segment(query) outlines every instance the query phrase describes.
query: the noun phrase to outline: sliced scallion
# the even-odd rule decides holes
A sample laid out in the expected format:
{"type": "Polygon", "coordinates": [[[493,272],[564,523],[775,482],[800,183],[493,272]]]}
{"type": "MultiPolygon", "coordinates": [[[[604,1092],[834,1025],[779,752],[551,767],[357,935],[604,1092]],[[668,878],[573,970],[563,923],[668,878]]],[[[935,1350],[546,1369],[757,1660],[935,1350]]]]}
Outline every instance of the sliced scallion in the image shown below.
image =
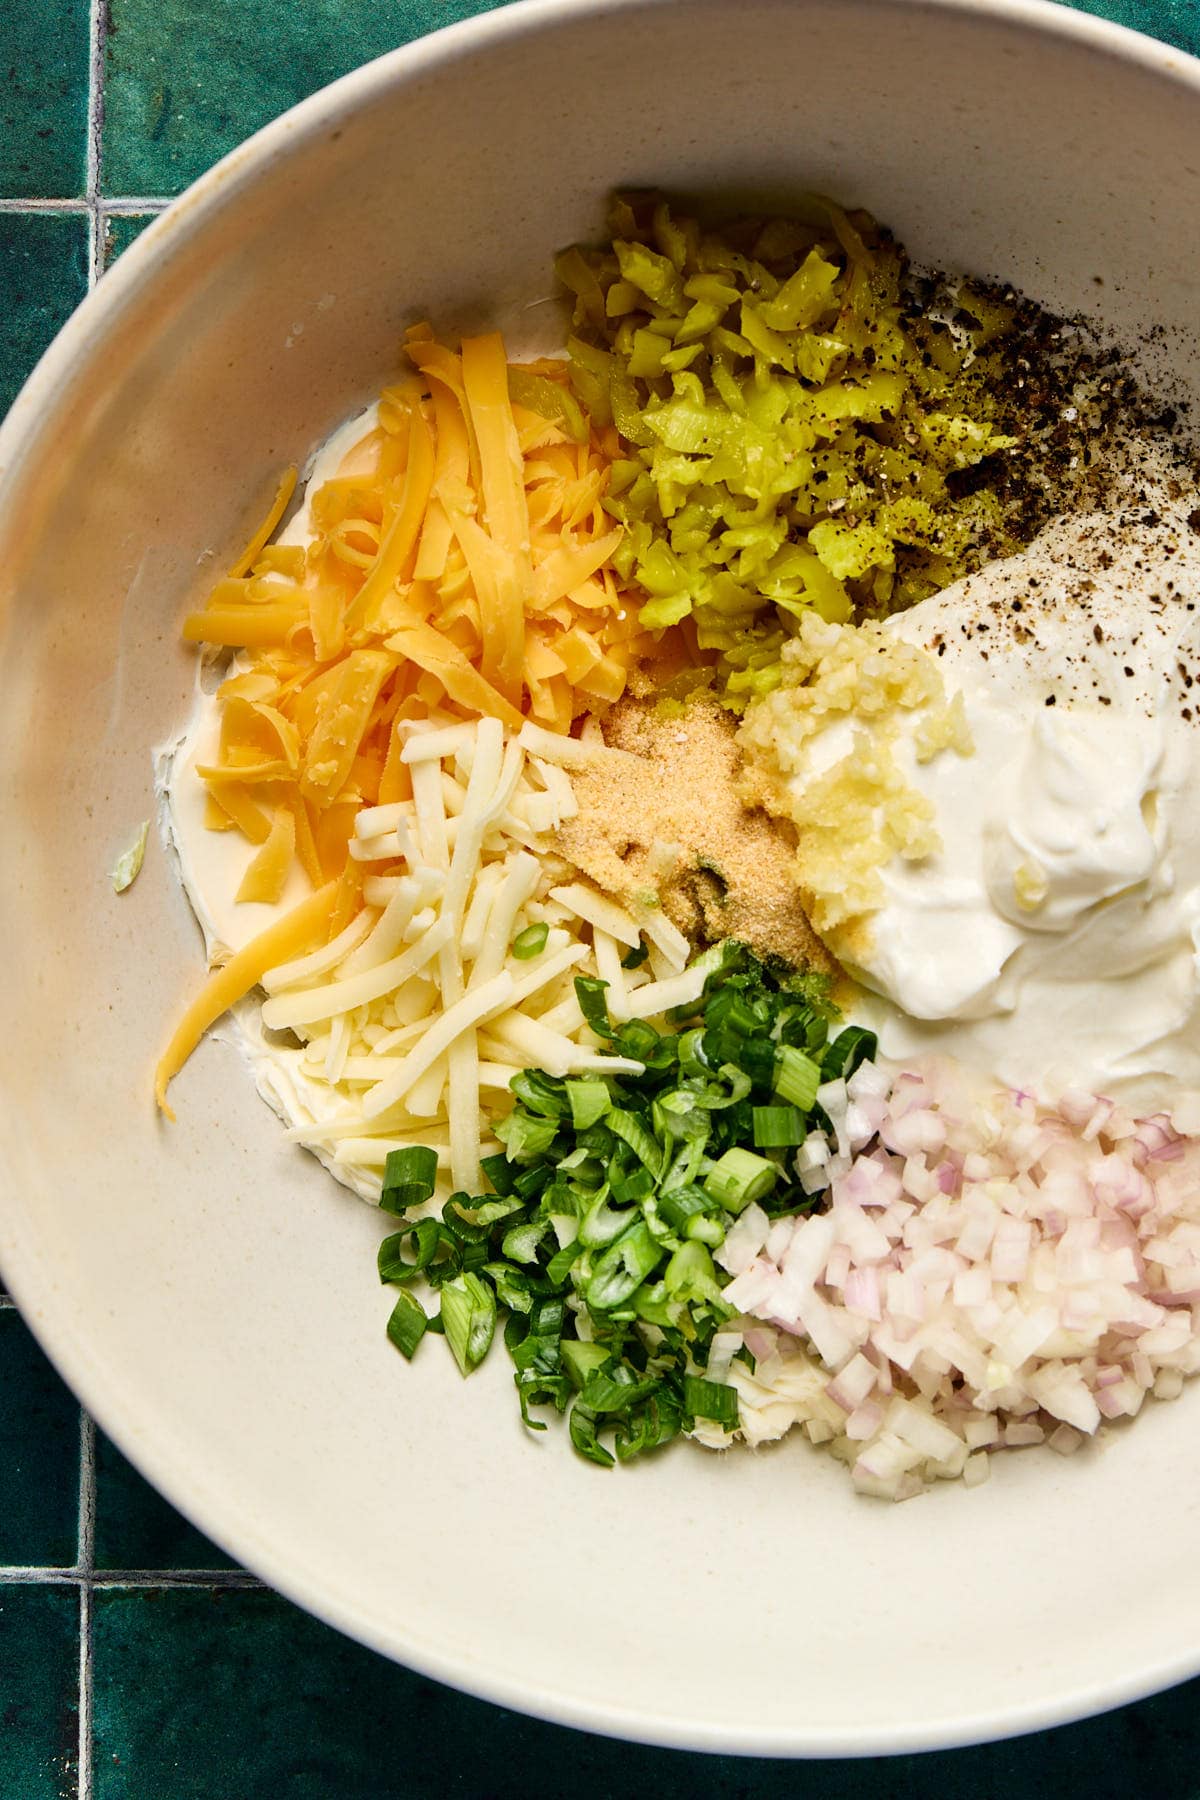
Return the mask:
{"type": "Polygon", "coordinates": [[[389,1151],[385,1164],[380,1204],[383,1210],[399,1215],[422,1204],[432,1196],[436,1185],[438,1164],[436,1151],[422,1146],[410,1146],[389,1151]]]}
{"type": "Polygon", "coordinates": [[[545,922],[528,926],[518,933],[512,944],[512,955],[519,960],[530,960],[541,954],[545,947],[549,933],[549,927],[545,922]]]}
{"type": "Polygon", "coordinates": [[[705,1191],[729,1212],[739,1213],[750,1203],[763,1199],[774,1187],[779,1175],[776,1165],[767,1159],[741,1147],[733,1147],[714,1163],[704,1180],[705,1191]]]}
{"type": "Polygon", "coordinates": [[[877,1039],[874,1033],[862,1027],[847,1027],[826,1048],[822,1061],[822,1081],[840,1078],[847,1079],[862,1062],[873,1060],[877,1049],[877,1039]]]}
{"type": "Polygon", "coordinates": [[[736,1428],[739,1416],[737,1390],[730,1385],[688,1375],[684,1380],[683,1387],[684,1410],[690,1415],[710,1420],[728,1429],[736,1428]]]}
{"type": "Polygon", "coordinates": [[[562,1360],[576,1388],[582,1389],[590,1376],[613,1359],[611,1350],[602,1344],[574,1339],[564,1339],[561,1344],[562,1360]]]}
{"type": "Polygon", "coordinates": [[[463,1374],[469,1374],[481,1363],[491,1345],[496,1321],[496,1304],[494,1292],[488,1283],[473,1273],[465,1273],[441,1289],[441,1315],[447,1341],[463,1374]]]}
{"type": "Polygon", "coordinates": [[[753,1141],[756,1148],[763,1149],[795,1147],[803,1143],[808,1133],[808,1123],[798,1107],[791,1105],[771,1105],[753,1107],[753,1141]]]}
{"type": "Polygon", "coordinates": [[[807,1113],[815,1104],[817,1089],[827,1077],[822,1073],[823,1065],[819,1064],[803,1051],[791,1045],[783,1045],[778,1049],[772,1085],[775,1093],[784,1101],[807,1113]]]}
{"type": "MultiPolygon", "coordinates": [[[[851,1069],[875,1048],[871,1035],[852,1028],[829,1044],[827,984],[813,977],[776,978],[737,944],[726,943],[700,960],[711,977],[702,997],[670,1013],[666,1030],[638,1018],[615,1026],[608,1014],[603,981],[581,977],[574,983],[584,1017],[608,1049],[641,1065],[639,1070],[565,1077],[530,1068],[513,1076],[513,1109],[496,1128],[505,1151],[482,1160],[490,1194],[452,1193],[437,1215],[410,1218],[379,1247],[379,1275],[402,1289],[388,1334],[410,1356],[423,1330],[442,1333],[464,1374],[484,1360],[501,1316],[522,1418],[530,1430],[546,1428],[534,1409],[550,1407],[568,1416],[570,1440],[579,1454],[605,1468],[651,1451],[705,1418],[732,1430],[738,1419],[736,1389],[701,1376],[715,1332],[730,1315],[722,1294],[727,1278],[714,1259],[734,1214],[755,1200],[776,1216],[812,1209],[785,1152],[829,1123],[814,1102],[819,1083],[851,1069]],[[441,1295],[441,1310],[428,1319],[409,1289],[419,1279],[441,1295]]],[[[383,1184],[388,1208],[402,1214],[427,1207],[438,1164],[433,1151],[405,1149],[390,1156],[383,1184]]]]}
{"type": "Polygon", "coordinates": [[[400,1293],[387,1323],[387,1336],[409,1361],[427,1329],[429,1322],[424,1309],[416,1298],[405,1290],[400,1293]]]}
{"type": "Polygon", "coordinates": [[[612,1098],[606,1081],[599,1077],[567,1078],[565,1087],[570,1106],[572,1123],[576,1130],[584,1130],[600,1121],[611,1110],[612,1098]]]}

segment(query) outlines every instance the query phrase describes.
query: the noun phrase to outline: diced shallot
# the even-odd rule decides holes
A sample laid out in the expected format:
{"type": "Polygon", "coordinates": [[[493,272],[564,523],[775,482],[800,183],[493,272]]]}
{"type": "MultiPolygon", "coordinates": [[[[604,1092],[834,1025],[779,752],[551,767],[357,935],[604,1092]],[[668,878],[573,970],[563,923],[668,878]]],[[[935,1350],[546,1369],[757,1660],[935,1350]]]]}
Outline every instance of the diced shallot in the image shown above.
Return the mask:
{"type": "Polygon", "coordinates": [[[1170,1400],[1200,1366],[1200,1108],[1136,1119],[1104,1097],[1069,1089],[1051,1106],[1027,1091],[1003,1091],[947,1060],[930,1059],[893,1075],[871,1062],[818,1091],[833,1137],[811,1132],[795,1156],[805,1191],[828,1195],[821,1211],[774,1220],[752,1205],[731,1226],[717,1258],[734,1277],[723,1298],[744,1313],[714,1340],[718,1367],[739,1392],[742,1434],[757,1444],[797,1424],[849,1464],[860,1492],[903,1500],[936,1478],[986,1479],[991,1452],[1046,1442],[1062,1455],[1074,1453],[1104,1421],[1136,1415],[1148,1393],[1170,1400]],[[746,1346],[756,1366],[734,1359],[726,1343],[746,1346]]]}

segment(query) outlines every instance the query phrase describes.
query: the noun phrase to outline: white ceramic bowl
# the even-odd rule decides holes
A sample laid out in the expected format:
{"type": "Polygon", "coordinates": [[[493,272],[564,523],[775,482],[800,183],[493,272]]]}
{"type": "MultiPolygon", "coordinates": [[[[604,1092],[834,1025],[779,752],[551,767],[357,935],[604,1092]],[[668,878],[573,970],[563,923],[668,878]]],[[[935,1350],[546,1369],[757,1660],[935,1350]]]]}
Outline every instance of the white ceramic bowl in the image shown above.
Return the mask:
{"type": "Polygon", "coordinates": [[[229,1044],[209,1042],[176,1085],[177,1126],[155,1118],[149,1072],[180,1002],[202,971],[197,931],[157,847],[133,890],[114,898],[107,872],[152,803],[150,751],[186,713],[193,665],[177,639],[181,613],[259,509],[273,470],[305,454],[392,370],[401,325],[424,314],[447,328],[521,320],[525,304],[548,296],[553,250],[598,227],[610,185],[653,182],[684,193],[826,191],[873,209],[923,260],[1006,277],[1059,308],[1085,310],[1133,341],[1162,325],[1162,353],[1193,386],[1200,186],[1200,64],[1089,18],[1020,0],[530,0],[387,57],[311,99],[226,159],[135,245],[59,337],[0,432],[0,938],[4,951],[0,1092],[3,1270],[28,1319],[70,1383],[144,1473],[229,1551],[304,1606],[383,1652],[480,1695],[571,1724],[678,1746],[789,1754],[863,1753],[952,1744],[1046,1725],[1136,1696],[1200,1669],[1200,1624],[1185,1574],[1200,1547],[1200,1388],[1068,1464],[1040,1451],[1001,1461],[984,1489],[946,1488],[901,1508],[855,1500],[842,1470],[797,1443],[719,1459],[682,1447],[658,1463],[605,1475],[573,1458],[561,1433],[523,1434],[502,1356],[466,1385],[436,1351],[410,1369],[389,1347],[372,1263],[379,1219],[282,1139],[229,1044]]]}

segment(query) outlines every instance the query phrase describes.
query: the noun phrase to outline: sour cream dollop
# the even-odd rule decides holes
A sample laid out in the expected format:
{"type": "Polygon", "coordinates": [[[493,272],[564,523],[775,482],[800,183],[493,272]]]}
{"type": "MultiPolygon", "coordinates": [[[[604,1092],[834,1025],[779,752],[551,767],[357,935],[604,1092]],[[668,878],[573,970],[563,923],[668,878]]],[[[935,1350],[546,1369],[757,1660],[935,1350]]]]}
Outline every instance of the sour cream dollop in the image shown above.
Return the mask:
{"type": "Polygon", "coordinates": [[[975,751],[918,761],[910,734],[901,729],[894,753],[911,785],[932,803],[943,848],[917,862],[893,858],[880,873],[886,894],[855,972],[868,991],[858,1012],[879,1031],[883,1053],[899,1060],[932,1050],[977,1063],[1017,1088],[1035,1077],[1077,1083],[1153,1111],[1200,1087],[1200,539],[1180,508],[1061,519],[1021,555],[998,562],[894,620],[895,634],[935,655],[948,693],[960,692],[975,751]]]}

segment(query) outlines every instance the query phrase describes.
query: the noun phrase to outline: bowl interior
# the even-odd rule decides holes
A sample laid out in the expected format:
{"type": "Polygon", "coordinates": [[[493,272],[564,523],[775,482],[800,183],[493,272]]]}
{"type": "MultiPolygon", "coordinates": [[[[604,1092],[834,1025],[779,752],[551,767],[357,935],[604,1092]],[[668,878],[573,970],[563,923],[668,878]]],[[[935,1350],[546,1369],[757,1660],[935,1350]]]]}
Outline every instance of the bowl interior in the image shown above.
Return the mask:
{"type": "Polygon", "coordinates": [[[682,1448],[657,1465],[604,1475],[572,1458],[561,1434],[523,1435],[500,1357],[466,1385],[436,1353],[406,1367],[383,1338],[389,1299],[372,1274],[379,1220],[281,1137],[221,1033],[196,1056],[174,1090],[178,1125],[154,1117],[149,1071],[182,1001],[201,976],[199,936],[157,844],[135,888],[115,898],[108,870],[155,803],[150,751],[183,722],[194,670],[177,637],[180,616],[260,509],[275,470],[307,453],[394,371],[401,327],[423,315],[448,331],[498,321],[520,341],[553,319],[552,253],[599,228],[606,189],[626,183],[775,203],[814,188],[872,209],[925,261],[1006,278],[1059,309],[1087,312],[1194,388],[1200,84],[1187,58],[1049,7],[866,0],[655,0],[592,6],[535,0],[392,56],[318,97],[233,155],[131,250],[52,351],[0,437],[0,912],[8,1028],[0,1037],[0,1255],[13,1290],[59,1366],[131,1457],[215,1539],[295,1598],[379,1649],[481,1694],[575,1724],[684,1746],[827,1754],[945,1744],[1030,1727],[1112,1703],[1200,1667],[1200,1635],[1177,1569],[1195,1540],[1200,1444],[1195,1392],[1067,1463],[1040,1452],[997,1463],[990,1485],[893,1508],[854,1500],[844,1474],[798,1442],[718,1459],[682,1448]],[[1115,1525],[1154,1508],[1135,1557],[1114,1549],[1115,1525]]]}

